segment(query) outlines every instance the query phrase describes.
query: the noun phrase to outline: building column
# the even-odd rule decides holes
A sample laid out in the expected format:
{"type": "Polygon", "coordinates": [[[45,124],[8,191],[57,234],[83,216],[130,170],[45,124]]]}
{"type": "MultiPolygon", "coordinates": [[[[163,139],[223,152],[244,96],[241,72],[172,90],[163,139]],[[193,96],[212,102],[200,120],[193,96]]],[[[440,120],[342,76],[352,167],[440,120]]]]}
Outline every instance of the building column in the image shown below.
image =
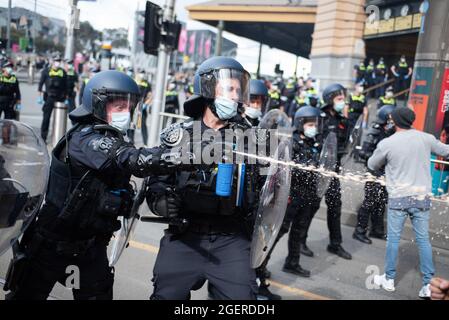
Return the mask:
{"type": "Polygon", "coordinates": [[[319,79],[319,90],[322,91],[328,84],[337,82],[347,87],[353,87],[353,75],[354,65],[358,64],[361,59],[365,58],[365,46],[363,38],[366,16],[364,8],[365,4],[365,0],[318,0],[318,3],[310,58],[312,63],[311,74],[314,78],[319,79]]]}

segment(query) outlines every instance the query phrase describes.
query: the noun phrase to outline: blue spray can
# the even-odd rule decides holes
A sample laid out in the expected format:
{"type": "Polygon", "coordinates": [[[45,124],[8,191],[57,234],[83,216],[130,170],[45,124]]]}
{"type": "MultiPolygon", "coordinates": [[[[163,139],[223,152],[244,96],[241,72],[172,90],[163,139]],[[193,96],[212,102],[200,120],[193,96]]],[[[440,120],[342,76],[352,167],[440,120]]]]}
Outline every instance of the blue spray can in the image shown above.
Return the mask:
{"type": "Polygon", "coordinates": [[[232,192],[233,172],[233,165],[231,162],[230,164],[226,163],[219,163],[218,165],[218,169],[216,183],[216,194],[219,196],[226,197],[230,196],[232,192]]]}

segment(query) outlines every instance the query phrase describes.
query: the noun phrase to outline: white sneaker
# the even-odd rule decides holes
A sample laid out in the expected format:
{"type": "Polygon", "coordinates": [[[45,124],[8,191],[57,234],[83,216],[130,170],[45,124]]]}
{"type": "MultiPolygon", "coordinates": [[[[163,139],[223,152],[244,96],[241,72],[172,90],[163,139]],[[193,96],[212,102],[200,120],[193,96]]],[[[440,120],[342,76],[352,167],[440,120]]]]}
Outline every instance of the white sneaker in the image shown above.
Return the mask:
{"type": "Polygon", "coordinates": [[[387,279],[385,274],[382,275],[374,275],[374,277],[373,282],[378,286],[382,287],[387,291],[391,292],[395,291],[394,282],[394,280],[392,279],[387,279]]]}
{"type": "Polygon", "coordinates": [[[426,284],[428,285],[423,286],[419,292],[419,297],[425,299],[429,299],[431,297],[430,284],[426,284]]]}

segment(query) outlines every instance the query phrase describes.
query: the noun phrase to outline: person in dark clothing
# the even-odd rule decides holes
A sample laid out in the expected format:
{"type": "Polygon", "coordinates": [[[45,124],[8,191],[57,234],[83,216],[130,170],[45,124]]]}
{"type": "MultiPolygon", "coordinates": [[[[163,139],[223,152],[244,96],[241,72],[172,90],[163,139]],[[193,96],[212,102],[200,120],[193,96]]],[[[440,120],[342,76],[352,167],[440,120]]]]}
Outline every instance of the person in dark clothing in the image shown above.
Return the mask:
{"type": "Polygon", "coordinates": [[[1,66],[0,85],[0,118],[3,112],[4,114],[4,119],[16,119],[16,111],[20,111],[21,107],[21,94],[19,86],[19,82],[15,75],[13,74],[12,63],[8,61],[4,61],[1,66]]]}
{"type": "Polygon", "coordinates": [[[66,64],[67,84],[67,90],[68,110],[68,114],[76,108],[76,104],[75,101],[76,95],[79,90],[78,79],[79,78],[78,74],[75,70],[73,63],[73,60],[69,60],[65,62],[67,63],[66,64]]]}
{"type": "MultiPolygon", "coordinates": [[[[330,132],[335,132],[337,139],[337,164],[335,170],[339,173],[341,159],[346,152],[346,147],[349,141],[350,131],[350,125],[347,119],[342,114],[346,106],[345,100],[346,94],[346,90],[341,84],[331,84],[324,89],[323,94],[323,99],[324,103],[321,109],[326,115],[323,127],[323,138],[325,139],[330,132]]],[[[342,207],[340,182],[337,177],[332,178],[329,186],[325,194],[325,200],[327,207],[327,222],[330,235],[330,243],[327,248],[329,252],[337,255],[345,259],[352,259],[351,254],[346,251],[342,246],[341,221],[341,207],[342,207]]]]}
{"type": "Polygon", "coordinates": [[[44,69],[41,74],[41,78],[38,87],[39,96],[38,100],[38,104],[44,103],[42,108],[43,114],[43,119],[41,127],[41,136],[46,142],[49,129],[50,120],[53,109],[56,102],[64,102],[68,96],[67,87],[67,76],[61,65],[61,59],[59,55],[55,55],[51,67],[44,69]],[[43,92],[43,87],[45,84],[45,92],[43,92]]]}
{"type": "MultiPolygon", "coordinates": [[[[397,94],[398,93],[403,91],[409,87],[410,76],[412,75],[413,70],[408,64],[404,55],[402,55],[399,61],[395,64],[391,66],[391,71],[393,74],[395,78],[394,86],[394,90],[397,94]]],[[[402,95],[403,99],[406,100],[408,96],[407,92],[406,94],[402,95]]]]}
{"type": "Polygon", "coordinates": [[[133,118],[139,94],[138,88],[133,79],[118,71],[106,71],[96,75],[88,84],[84,93],[82,105],[75,109],[69,116],[76,124],[58,143],[53,151],[45,203],[39,212],[33,227],[28,228],[20,244],[20,254],[26,257],[25,264],[20,268],[12,264],[8,278],[10,291],[7,295],[7,300],[43,300],[47,298],[56,282],[67,285],[67,267],[76,266],[79,271],[79,286],[72,286],[75,300],[109,300],[113,298],[114,273],[108,262],[107,247],[113,233],[122,227],[118,217],[129,217],[135,192],[130,182],[131,175],[142,178],[154,174],[168,174],[177,164],[172,153],[167,154],[165,149],[157,147],[151,149],[143,148],[137,149],[131,144],[124,141],[123,136],[133,118]]]}
{"type": "MultiPolygon", "coordinates": [[[[365,182],[365,194],[363,202],[357,214],[357,225],[353,234],[353,238],[367,244],[373,243],[366,235],[368,228],[369,219],[371,218],[371,230],[368,236],[385,240],[384,221],[384,214],[388,198],[386,187],[375,181],[365,182]]],[[[376,120],[372,125],[362,146],[362,149],[359,153],[359,157],[366,162],[373,153],[380,141],[394,133],[394,126],[391,122],[390,117],[391,112],[396,108],[391,105],[386,105],[379,109],[376,120]]],[[[384,174],[383,169],[377,172],[369,171],[378,178],[384,174]]]]}
{"type": "MultiPolygon", "coordinates": [[[[169,226],[161,240],[160,248],[153,271],[153,282],[154,290],[150,299],[169,299],[174,300],[189,299],[191,290],[198,290],[208,280],[210,296],[215,299],[235,299],[250,300],[256,298],[257,288],[255,272],[250,263],[250,236],[254,214],[258,204],[258,175],[254,165],[234,162],[232,155],[228,155],[231,162],[224,163],[223,156],[220,151],[208,163],[201,157],[196,166],[196,170],[188,172],[181,170],[174,174],[154,179],[151,183],[147,201],[154,214],[167,218],[169,222],[169,226]],[[175,223],[179,219],[189,222],[182,227],[175,223]],[[236,180],[239,176],[242,182],[240,189],[236,180]],[[233,179],[233,184],[221,183],[233,179]]],[[[199,66],[194,79],[195,94],[183,104],[185,113],[192,118],[184,122],[170,126],[161,133],[162,145],[168,145],[172,148],[193,148],[200,145],[202,150],[214,144],[220,147],[226,147],[228,140],[224,141],[225,134],[232,133],[239,129],[244,131],[252,128],[241,122],[235,122],[239,108],[249,104],[249,74],[235,59],[217,56],[206,60],[199,66]],[[211,138],[202,139],[206,135],[211,138]]]]}
{"type": "MultiPolygon", "coordinates": [[[[317,186],[319,174],[309,170],[294,168],[292,174],[290,197],[284,220],[274,245],[262,264],[260,268],[265,269],[277,242],[281,239],[283,235],[289,232],[288,245],[288,255],[285,260],[283,271],[304,277],[310,277],[310,271],[302,268],[299,263],[300,257],[300,252],[309,256],[313,256],[313,252],[306,245],[308,230],[314,216],[320,207],[321,198],[319,197],[317,186]]],[[[292,148],[293,152],[292,160],[296,163],[306,166],[314,167],[318,167],[322,145],[320,136],[322,125],[322,116],[320,110],[314,107],[306,106],[299,109],[296,113],[294,119],[294,130],[292,140],[293,144],[292,148]]]]}

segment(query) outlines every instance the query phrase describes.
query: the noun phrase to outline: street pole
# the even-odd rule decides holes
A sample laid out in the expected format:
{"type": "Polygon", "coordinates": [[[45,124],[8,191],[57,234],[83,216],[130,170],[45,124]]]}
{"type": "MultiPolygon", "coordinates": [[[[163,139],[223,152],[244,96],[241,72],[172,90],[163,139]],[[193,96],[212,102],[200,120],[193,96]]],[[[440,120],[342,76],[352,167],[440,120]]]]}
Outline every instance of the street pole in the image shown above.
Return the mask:
{"type": "Polygon", "coordinates": [[[215,56],[220,56],[222,53],[222,35],[224,27],[224,22],[225,21],[221,20],[218,22],[217,29],[217,34],[215,48],[215,56]]]}
{"type": "Polygon", "coordinates": [[[131,56],[131,61],[132,67],[135,71],[136,72],[137,67],[136,62],[136,58],[138,39],[138,24],[139,16],[138,7],[135,13],[134,24],[133,37],[132,37],[131,56]]]}
{"type": "MultiPolygon", "coordinates": [[[[165,105],[165,93],[167,73],[170,57],[170,48],[161,42],[159,49],[157,67],[156,84],[155,91],[151,113],[151,121],[149,139],[150,146],[154,146],[158,144],[159,131],[158,133],[160,118],[160,113],[163,109],[165,105]]],[[[163,20],[172,22],[174,18],[174,12],[175,0],[166,0],[164,8],[163,20]]]]}
{"type": "Polygon", "coordinates": [[[10,27],[11,21],[11,10],[12,0],[8,0],[8,9],[7,34],[7,46],[6,50],[8,55],[10,55],[11,49],[10,51],[11,43],[11,38],[10,40],[11,34],[11,25],[10,27]]]}
{"type": "Polygon", "coordinates": [[[36,37],[36,33],[37,15],[37,0],[35,0],[34,3],[34,10],[33,27],[32,33],[33,43],[33,53],[37,52],[36,51],[36,46],[35,42],[36,37]]]}
{"type": "Polygon", "coordinates": [[[64,59],[68,60],[72,60],[74,57],[75,45],[75,41],[74,32],[75,26],[78,22],[77,20],[78,16],[78,12],[77,5],[78,0],[70,0],[71,8],[71,13],[69,27],[68,25],[67,32],[66,45],[65,50],[64,59]]]}
{"type": "Polygon", "coordinates": [[[261,61],[262,49],[262,45],[263,45],[261,41],[259,44],[258,64],[257,69],[257,79],[260,79],[260,69],[261,61]]]}

